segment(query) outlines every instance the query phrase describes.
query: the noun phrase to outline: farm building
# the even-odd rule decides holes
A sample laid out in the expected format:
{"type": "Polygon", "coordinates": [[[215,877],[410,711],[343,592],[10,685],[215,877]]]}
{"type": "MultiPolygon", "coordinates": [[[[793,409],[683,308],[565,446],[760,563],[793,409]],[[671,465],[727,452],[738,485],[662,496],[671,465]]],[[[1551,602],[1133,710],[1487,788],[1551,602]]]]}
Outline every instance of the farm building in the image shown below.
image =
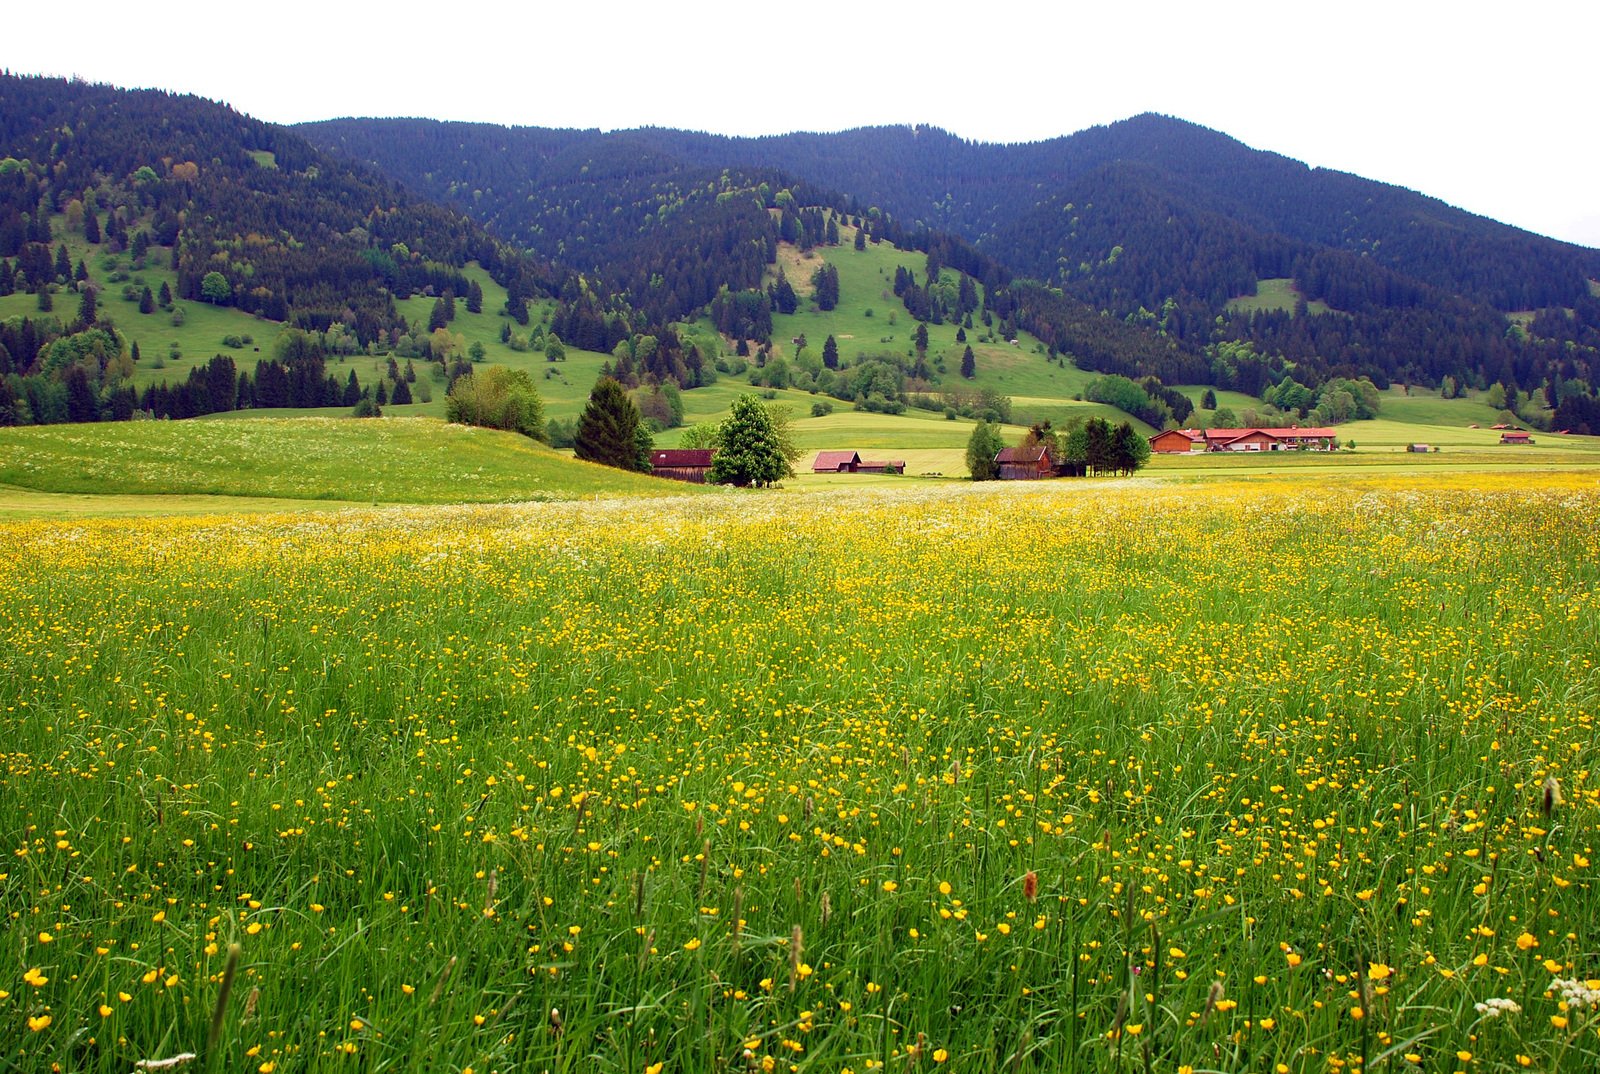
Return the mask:
{"type": "Polygon", "coordinates": [[[705,483],[714,453],[713,449],[663,449],[652,452],[651,457],[652,472],[654,476],[695,483],[705,483]]]}
{"type": "Polygon", "coordinates": [[[1334,451],[1338,447],[1337,430],[1325,427],[1294,427],[1282,428],[1209,429],[1204,432],[1206,451],[1264,451],[1305,450],[1334,451]]]}
{"type": "Polygon", "coordinates": [[[898,474],[905,473],[905,460],[863,460],[856,451],[821,451],[813,464],[813,473],[881,474],[890,472],[898,474]]]}
{"type": "Polygon", "coordinates": [[[1534,442],[1529,432],[1512,429],[1502,432],[1500,441],[1501,445],[1528,445],[1534,442]]]}
{"type": "Polygon", "coordinates": [[[1048,447],[1043,444],[1032,447],[1011,447],[1003,449],[994,457],[998,468],[998,477],[1002,480],[1028,480],[1055,477],[1055,461],[1048,447]]]}
{"type": "Polygon", "coordinates": [[[860,464],[860,457],[857,451],[820,451],[812,467],[814,473],[852,473],[860,464]]]}
{"type": "Polygon", "coordinates": [[[1202,434],[1196,431],[1172,429],[1157,434],[1148,439],[1153,453],[1175,454],[1188,453],[1198,443],[1203,442],[1202,434]]]}

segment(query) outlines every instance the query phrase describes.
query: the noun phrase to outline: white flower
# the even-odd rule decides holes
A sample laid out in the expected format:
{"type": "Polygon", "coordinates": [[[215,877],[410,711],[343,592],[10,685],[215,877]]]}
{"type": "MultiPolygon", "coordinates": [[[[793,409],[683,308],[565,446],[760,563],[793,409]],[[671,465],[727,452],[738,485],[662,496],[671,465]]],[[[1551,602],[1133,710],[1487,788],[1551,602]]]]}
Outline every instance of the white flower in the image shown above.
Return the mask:
{"type": "Polygon", "coordinates": [[[1589,1006],[1600,1006],[1600,989],[1593,988],[1585,980],[1576,978],[1570,979],[1554,978],[1551,983],[1550,990],[1560,993],[1562,1000],[1571,1008],[1577,1009],[1589,1006]]]}
{"type": "Polygon", "coordinates": [[[1501,997],[1492,997],[1484,1001],[1474,1004],[1474,1009],[1482,1016],[1486,1018],[1496,1018],[1503,1014],[1511,1014],[1520,1013],[1521,1007],[1515,1001],[1501,997]]]}

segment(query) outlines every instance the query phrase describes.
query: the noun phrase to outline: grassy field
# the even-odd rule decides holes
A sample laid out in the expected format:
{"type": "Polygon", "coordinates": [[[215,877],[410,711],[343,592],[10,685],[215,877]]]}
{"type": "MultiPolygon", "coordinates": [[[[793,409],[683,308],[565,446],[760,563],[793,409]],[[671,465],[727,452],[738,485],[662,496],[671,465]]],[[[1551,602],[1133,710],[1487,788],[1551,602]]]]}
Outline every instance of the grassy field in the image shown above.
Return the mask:
{"type": "Polygon", "coordinates": [[[389,503],[460,503],[574,499],[617,494],[656,495],[701,490],[576,460],[518,435],[422,419],[373,420],[265,417],[250,421],[130,422],[89,426],[60,425],[4,430],[0,440],[0,488],[81,495],[233,496],[389,503]]]}
{"type": "Polygon", "coordinates": [[[208,1071],[1007,1071],[1588,1070],[1600,1063],[1597,1021],[1600,821],[1593,624],[1600,613],[1600,489],[1586,474],[1439,475],[1217,480],[1204,491],[1140,479],[980,487],[911,483],[799,498],[754,494],[564,505],[387,508],[271,516],[0,522],[0,894],[11,920],[0,978],[0,1069],[112,1072],[187,1051],[208,1071]]]}
{"type": "MultiPolygon", "coordinates": [[[[1237,297],[1229,301],[1228,308],[1232,311],[1246,314],[1263,311],[1278,310],[1293,312],[1302,296],[1291,278],[1271,278],[1258,280],[1256,294],[1237,297]]],[[[1307,303],[1307,313],[1320,314],[1331,312],[1331,308],[1320,299],[1307,303]]]]}

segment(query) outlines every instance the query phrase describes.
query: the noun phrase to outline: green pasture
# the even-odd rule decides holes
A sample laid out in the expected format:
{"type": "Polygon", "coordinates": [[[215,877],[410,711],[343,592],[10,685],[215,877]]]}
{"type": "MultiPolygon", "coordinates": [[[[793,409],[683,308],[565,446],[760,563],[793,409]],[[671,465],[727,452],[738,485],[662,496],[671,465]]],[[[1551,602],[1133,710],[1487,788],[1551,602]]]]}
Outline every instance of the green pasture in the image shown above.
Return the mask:
{"type": "Polygon", "coordinates": [[[583,462],[518,435],[418,418],[359,419],[273,416],[249,421],[126,422],[95,425],[58,425],[0,430],[0,487],[44,493],[131,495],[206,495],[380,503],[456,503],[571,499],[622,494],[655,495],[684,492],[686,486],[583,462]]]}
{"type": "MultiPolygon", "coordinates": [[[[1254,295],[1239,296],[1229,301],[1228,307],[1231,311],[1246,314],[1265,311],[1283,311],[1292,313],[1303,296],[1291,278],[1266,278],[1257,281],[1257,289],[1254,295]]],[[[1331,308],[1320,299],[1307,303],[1307,311],[1311,314],[1321,314],[1332,312],[1331,308]]]]}

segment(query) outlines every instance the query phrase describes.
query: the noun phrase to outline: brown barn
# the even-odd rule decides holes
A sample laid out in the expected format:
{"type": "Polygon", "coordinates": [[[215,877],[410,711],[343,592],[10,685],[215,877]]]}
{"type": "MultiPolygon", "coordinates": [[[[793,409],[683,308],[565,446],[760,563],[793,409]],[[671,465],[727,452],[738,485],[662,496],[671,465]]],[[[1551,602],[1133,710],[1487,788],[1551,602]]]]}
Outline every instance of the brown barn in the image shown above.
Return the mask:
{"type": "Polygon", "coordinates": [[[1007,447],[996,454],[995,461],[998,467],[998,477],[1002,480],[1028,480],[1055,477],[1055,461],[1048,447],[1043,444],[1032,447],[1007,447]]]}
{"type": "Polygon", "coordinates": [[[654,451],[651,456],[652,472],[654,476],[693,483],[705,483],[714,453],[713,449],[665,449],[654,451]]]}
{"type": "Polygon", "coordinates": [[[1528,445],[1534,442],[1531,434],[1525,431],[1512,429],[1503,432],[1500,441],[1501,445],[1528,445]]]}
{"type": "Polygon", "coordinates": [[[854,451],[835,451],[820,451],[813,465],[813,473],[855,473],[861,464],[860,455],[854,451]]]}
{"type": "Polygon", "coordinates": [[[1190,430],[1171,429],[1157,434],[1149,438],[1152,452],[1177,454],[1190,452],[1199,437],[1190,430]]]}
{"type": "Polygon", "coordinates": [[[1338,447],[1337,430],[1326,427],[1295,427],[1284,428],[1264,428],[1208,429],[1204,434],[1207,451],[1275,451],[1292,449],[1334,451],[1338,447]]]}
{"type": "Polygon", "coordinates": [[[906,465],[904,460],[894,460],[878,461],[860,460],[852,472],[867,474],[881,474],[885,473],[904,474],[906,465]]]}

